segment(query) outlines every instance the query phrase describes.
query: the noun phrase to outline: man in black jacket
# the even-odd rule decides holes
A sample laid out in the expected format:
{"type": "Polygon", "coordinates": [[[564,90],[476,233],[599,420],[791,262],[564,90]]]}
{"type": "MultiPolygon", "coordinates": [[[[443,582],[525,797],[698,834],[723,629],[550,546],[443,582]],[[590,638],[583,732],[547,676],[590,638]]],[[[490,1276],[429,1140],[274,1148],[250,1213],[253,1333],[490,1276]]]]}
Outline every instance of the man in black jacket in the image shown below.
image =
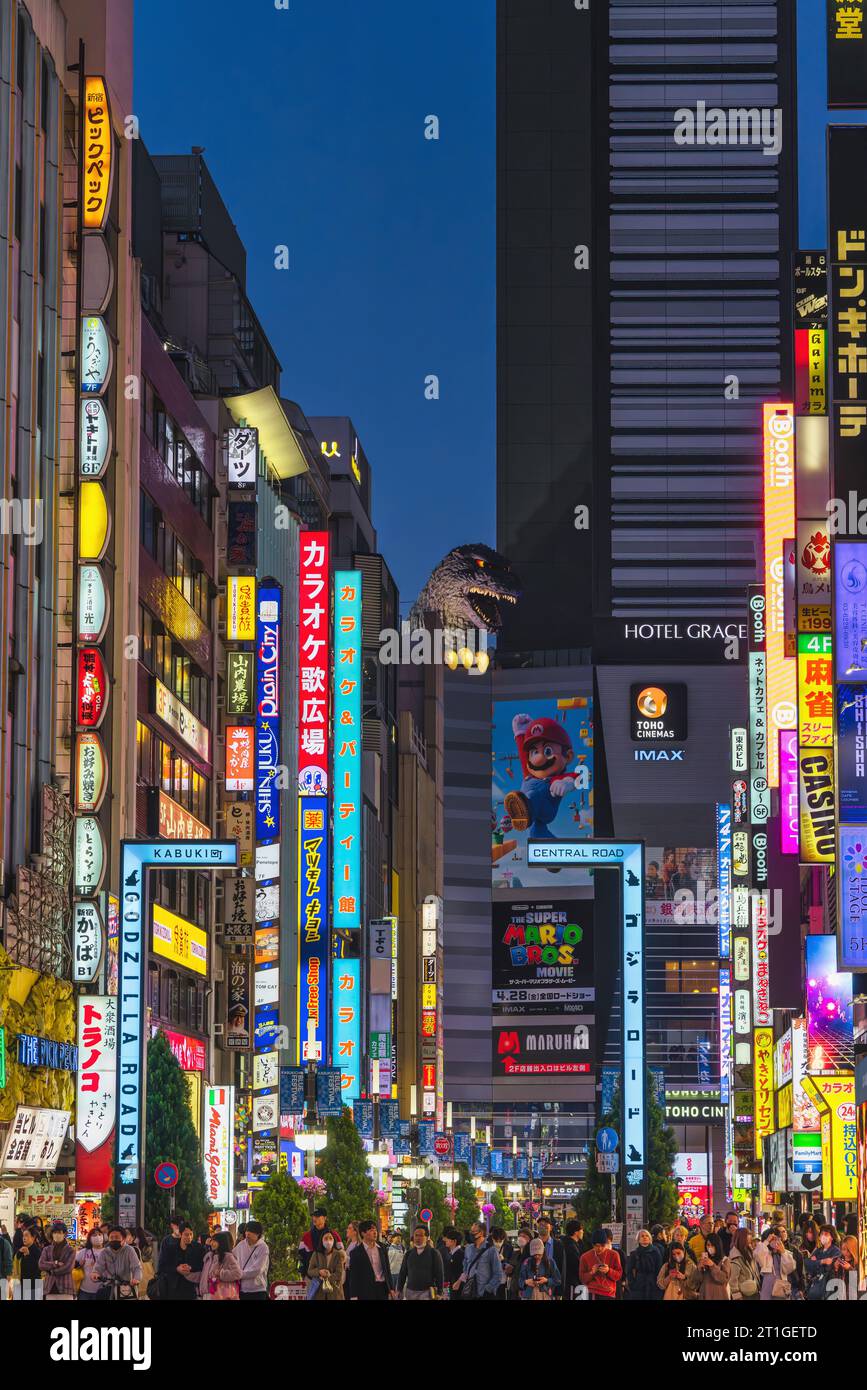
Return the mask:
{"type": "Polygon", "coordinates": [[[386,1301],[396,1297],[385,1244],[377,1240],[377,1228],[375,1222],[368,1220],[360,1223],[359,1228],[361,1243],[352,1250],[350,1257],[346,1293],[351,1301],[386,1301]]]}
{"type": "Polygon", "coordinates": [[[413,1231],[411,1248],[406,1252],[397,1282],[398,1291],[407,1300],[430,1300],[432,1296],[441,1297],[444,1283],[444,1272],[442,1258],[429,1239],[426,1225],[417,1225],[413,1231]]]}
{"type": "Polygon", "coordinates": [[[445,1249],[445,1254],[443,1258],[446,1283],[451,1291],[450,1297],[455,1299],[459,1297],[461,1291],[454,1288],[463,1273],[464,1253],[461,1234],[457,1227],[451,1226],[444,1228],[442,1242],[445,1249]]]}
{"type": "Polygon", "coordinates": [[[159,1297],[168,1301],[192,1301],[198,1297],[198,1276],[202,1272],[205,1250],[194,1241],[193,1227],[181,1223],[178,1239],[165,1239],[160,1250],[157,1273],[159,1297]]]}
{"type": "Polygon", "coordinates": [[[583,1223],[577,1219],[571,1219],[566,1224],[563,1244],[564,1256],[564,1281],[563,1296],[565,1300],[573,1300],[574,1290],[581,1284],[579,1269],[581,1256],[593,1247],[585,1240],[583,1223]]]}

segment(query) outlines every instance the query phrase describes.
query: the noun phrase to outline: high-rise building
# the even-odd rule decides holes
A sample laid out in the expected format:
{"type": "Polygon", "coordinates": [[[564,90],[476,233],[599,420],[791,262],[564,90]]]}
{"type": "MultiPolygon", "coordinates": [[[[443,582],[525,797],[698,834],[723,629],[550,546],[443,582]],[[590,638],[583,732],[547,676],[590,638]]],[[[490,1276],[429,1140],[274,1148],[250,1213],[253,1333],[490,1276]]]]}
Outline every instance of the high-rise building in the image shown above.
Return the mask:
{"type": "MultiPolygon", "coordinates": [[[[677,1131],[682,1150],[705,1155],[718,1200],[725,1176],[720,1111],[706,1108],[719,1093],[719,947],[717,919],[700,904],[717,886],[715,803],[731,801],[728,728],[745,720],[746,586],[762,574],[762,406],[791,392],[791,256],[795,246],[794,13],[785,0],[749,4],[735,29],[716,3],[642,5],[619,0],[582,9],[565,0],[500,0],[498,7],[498,546],[522,580],[523,598],[506,622],[491,677],[494,733],[476,746],[486,698],[453,682],[446,685],[446,962],[473,947],[476,989],[446,996],[447,1093],[457,1084],[466,1103],[496,1102],[502,1080],[487,1086],[469,1038],[506,1025],[502,1004],[487,1009],[483,930],[507,912],[556,911],[564,878],[533,884],[508,813],[525,771],[505,726],[521,714],[558,722],[577,748],[572,702],[583,700],[592,748],[592,803],[570,798],[552,823],[553,834],[637,837],[646,845],[646,1058],[672,1093],[699,1095],[708,1121],[677,1131]],[[450,816],[467,816],[471,785],[481,790],[492,753],[495,789],[491,807],[494,874],[462,843],[449,838],[450,816]],[[683,888],[696,897],[694,916],[674,917],[675,893],[683,888]]],[[[617,966],[596,930],[591,1047],[598,1107],[621,1060],[617,966]]],[[[579,1154],[594,1099],[583,1078],[548,1155],[579,1154]]]]}

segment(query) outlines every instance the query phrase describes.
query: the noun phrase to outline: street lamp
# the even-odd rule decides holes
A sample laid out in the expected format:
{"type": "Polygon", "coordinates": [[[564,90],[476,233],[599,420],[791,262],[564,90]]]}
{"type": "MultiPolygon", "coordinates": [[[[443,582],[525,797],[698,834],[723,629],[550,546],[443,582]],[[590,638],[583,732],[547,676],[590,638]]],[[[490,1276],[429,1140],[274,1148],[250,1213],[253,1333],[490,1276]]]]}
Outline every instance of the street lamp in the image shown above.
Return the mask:
{"type": "Polygon", "coordinates": [[[367,1154],[367,1159],[369,1167],[374,1170],[381,1170],[387,1168],[390,1162],[390,1157],[387,1147],[383,1149],[375,1149],[367,1154]]]}
{"type": "Polygon", "coordinates": [[[306,1129],[296,1132],[294,1142],[301,1151],[312,1157],[308,1157],[309,1176],[315,1176],[315,1156],[327,1146],[328,1140],[327,1130],[323,1127],[316,1125],[312,1125],[306,1129]]]}
{"type": "Polygon", "coordinates": [[[426,1165],[415,1162],[400,1165],[395,1171],[395,1176],[406,1179],[411,1184],[418,1182],[424,1177],[426,1170],[426,1165]]]}
{"type": "Polygon", "coordinates": [[[439,1169],[438,1175],[439,1179],[443,1184],[448,1185],[453,1184],[457,1179],[459,1175],[455,1169],[443,1167],[439,1169]]]}
{"type": "Polygon", "coordinates": [[[519,1198],[522,1194],[523,1190],[523,1185],[520,1183],[510,1183],[507,1187],[508,1193],[515,1198],[519,1198]]]}

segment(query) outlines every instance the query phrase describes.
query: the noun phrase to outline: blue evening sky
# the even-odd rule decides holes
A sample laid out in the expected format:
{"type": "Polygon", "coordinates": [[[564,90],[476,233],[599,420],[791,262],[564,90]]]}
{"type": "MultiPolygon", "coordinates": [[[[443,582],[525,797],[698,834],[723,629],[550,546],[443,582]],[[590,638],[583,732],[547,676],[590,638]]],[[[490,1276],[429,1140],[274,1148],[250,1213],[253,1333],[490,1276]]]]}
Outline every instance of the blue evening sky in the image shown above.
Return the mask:
{"type": "MultiPolygon", "coordinates": [[[[374,470],[374,517],[382,550],[409,604],[441,556],[453,545],[478,538],[492,543],[495,532],[495,0],[440,0],[432,7],[415,0],[289,0],[289,10],[277,10],[270,0],[142,0],[137,6],[136,105],[145,141],[154,153],[184,152],[199,143],[248,250],[248,294],[283,364],[283,390],[311,415],[351,414],[374,470]],[[442,121],[439,143],[423,140],[423,121],[431,113],[442,121]],[[433,372],[441,378],[440,401],[424,400],[423,379],[433,372]],[[290,245],[291,271],[273,270],[273,247],[290,245]]],[[[825,121],[865,121],[867,116],[825,112],[825,7],[821,0],[799,0],[799,141],[801,246],[822,247],[825,241],[825,121]]]]}
{"type": "Polygon", "coordinates": [[[289,0],[289,10],[277,10],[272,0],[140,0],[136,7],[136,110],[145,142],[152,153],[184,153],[199,144],[248,251],[248,295],[283,365],[283,392],[311,415],[351,415],[374,472],[374,514],[382,552],[398,580],[403,603],[411,603],[433,566],[457,543],[495,539],[495,0],[289,0]],[[440,117],[441,137],[437,144],[422,138],[428,114],[440,117]],[[440,401],[425,401],[424,380],[431,373],[440,377],[440,401]],[[274,246],[290,247],[291,270],[274,270],[274,246]]]}

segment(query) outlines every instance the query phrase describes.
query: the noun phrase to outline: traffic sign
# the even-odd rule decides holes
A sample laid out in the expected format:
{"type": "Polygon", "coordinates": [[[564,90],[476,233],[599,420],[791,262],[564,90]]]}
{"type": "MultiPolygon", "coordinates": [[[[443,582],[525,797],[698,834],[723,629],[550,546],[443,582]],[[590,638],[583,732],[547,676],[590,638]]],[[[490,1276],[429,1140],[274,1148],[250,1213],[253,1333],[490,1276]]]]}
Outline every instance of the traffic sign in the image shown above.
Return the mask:
{"type": "Polygon", "coordinates": [[[423,1208],[419,1213],[419,1218],[421,1222],[429,1225],[433,1219],[433,1213],[431,1209],[427,1208],[423,1208]]]}
{"type": "Polygon", "coordinates": [[[596,1144],[597,1150],[601,1153],[612,1153],[617,1150],[619,1141],[617,1133],[612,1127],[603,1127],[596,1133],[596,1144]]]}
{"type": "Polygon", "coordinates": [[[437,1135],[434,1140],[434,1154],[440,1157],[447,1157],[451,1152],[451,1142],[447,1135],[437,1135]]]}
{"type": "Polygon", "coordinates": [[[615,1174],[619,1172],[619,1154],[615,1153],[605,1153],[599,1152],[596,1156],[596,1162],[597,1170],[600,1174],[604,1173],[615,1174]]]}
{"type": "Polygon", "coordinates": [[[154,1180],[157,1186],[162,1189],[171,1189],[177,1185],[179,1178],[179,1170],[177,1165],[169,1160],[160,1164],[156,1169],[154,1173],[154,1180]]]}

